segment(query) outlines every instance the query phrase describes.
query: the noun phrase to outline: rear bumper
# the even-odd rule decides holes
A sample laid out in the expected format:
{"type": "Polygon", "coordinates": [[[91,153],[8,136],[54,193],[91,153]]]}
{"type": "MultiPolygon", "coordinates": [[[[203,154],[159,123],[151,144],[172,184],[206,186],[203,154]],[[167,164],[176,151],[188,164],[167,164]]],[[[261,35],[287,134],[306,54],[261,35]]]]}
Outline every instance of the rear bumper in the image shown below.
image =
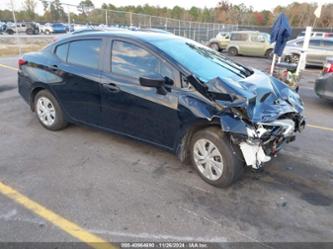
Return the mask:
{"type": "Polygon", "coordinates": [[[333,100],[333,73],[329,73],[327,74],[326,74],[317,79],[315,83],[315,92],[319,97],[331,100],[333,100]]]}
{"type": "Polygon", "coordinates": [[[18,91],[19,93],[28,104],[32,103],[31,102],[31,92],[32,86],[30,80],[26,77],[21,74],[23,73],[18,72],[18,91]]]}

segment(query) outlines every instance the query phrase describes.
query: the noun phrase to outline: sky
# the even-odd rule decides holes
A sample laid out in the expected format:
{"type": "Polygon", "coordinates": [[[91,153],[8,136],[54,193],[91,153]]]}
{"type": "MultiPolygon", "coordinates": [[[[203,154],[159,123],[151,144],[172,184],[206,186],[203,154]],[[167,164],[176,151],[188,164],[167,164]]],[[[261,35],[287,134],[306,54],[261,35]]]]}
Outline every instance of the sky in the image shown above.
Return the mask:
{"type": "MultiPolygon", "coordinates": [[[[142,5],[147,4],[155,6],[166,7],[172,8],[176,5],[189,9],[190,7],[194,6],[202,8],[206,7],[210,8],[216,6],[219,0],[164,0],[165,1],[157,0],[92,0],[95,6],[96,7],[100,7],[104,3],[111,3],[116,6],[135,5],[142,5]]],[[[254,9],[259,11],[264,10],[272,10],[278,5],[284,6],[289,4],[293,2],[308,2],[310,3],[315,2],[319,2],[327,3],[333,0],[301,0],[303,1],[295,0],[230,0],[230,2],[234,4],[238,4],[243,3],[248,6],[253,5],[254,9]]],[[[6,9],[10,8],[10,0],[0,0],[0,9],[6,9]]],[[[13,0],[16,9],[22,8],[22,4],[23,0],[13,0]]],[[[82,0],[61,0],[64,3],[77,4],[82,0]]],[[[38,2],[37,12],[41,13],[42,7],[40,1],[36,1],[38,2]]]]}

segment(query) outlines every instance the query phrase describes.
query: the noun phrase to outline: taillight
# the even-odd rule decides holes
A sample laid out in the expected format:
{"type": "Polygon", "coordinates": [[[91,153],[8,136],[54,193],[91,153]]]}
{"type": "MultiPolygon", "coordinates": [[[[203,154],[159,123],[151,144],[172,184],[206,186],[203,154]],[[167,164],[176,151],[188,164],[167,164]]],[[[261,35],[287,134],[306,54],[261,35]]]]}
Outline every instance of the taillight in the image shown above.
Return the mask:
{"type": "Polygon", "coordinates": [[[18,61],[18,65],[20,66],[26,64],[27,64],[27,60],[26,62],[23,58],[20,58],[18,61]]]}
{"type": "Polygon", "coordinates": [[[323,69],[324,74],[325,73],[329,73],[333,72],[333,64],[331,63],[326,63],[323,69]]]}

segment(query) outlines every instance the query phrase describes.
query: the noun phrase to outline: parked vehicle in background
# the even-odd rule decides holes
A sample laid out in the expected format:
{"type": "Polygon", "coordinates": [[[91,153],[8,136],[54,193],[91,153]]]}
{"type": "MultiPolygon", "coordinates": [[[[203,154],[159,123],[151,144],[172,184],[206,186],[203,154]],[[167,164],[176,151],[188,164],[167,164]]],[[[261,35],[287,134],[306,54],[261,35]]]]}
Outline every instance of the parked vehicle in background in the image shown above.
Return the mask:
{"type": "Polygon", "coordinates": [[[227,48],[228,45],[230,40],[230,33],[228,32],[219,32],[216,36],[215,38],[210,39],[207,45],[211,48],[216,51],[222,51],[227,48]]]}
{"type": "Polygon", "coordinates": [[[53,33],[53,29],[51,24],[49,23],[47,23],[43,25],[40,25],[40,32],[46,34],[51,34],[53,33]]]}
{"type": "Polygon", "coordinates": [[[137,31],[147,32],[158,33],[164,34],[168,34],[172,35],[174,34],[166,30],[154,28],[141,28],[137,31]]]}
{"type": "Polygon", "coordinates": [[[18,31],[18,33],[25,33],[29,35],[36,34],[40,33],[39,32],[39,24],[34,22],[24,22],[20,23],[17,23],[15,27],[15,23],[7,23],[6,29],[6,33],[11,34],[17,33],[15,32],[18,31]]]}
{"type": "MultiPolygon", "coordinates": [[[[333,37],[333,32],[312,32],[311,35],[311,37],[325,38],[329,38],[333,37]]],[[[305,35],[305,31],[302,31],[297,37],[296,39],[300,38],[304,38],[305,35]]]]}
{"type": "Polygon", "coordinates": [[[256,31],[237,31],[231,33],[230,37],[230,41],[226,49],[230,55],[234,56],[238,55],[257,56],[271,58],[273,54],[274,45],[270,43],[270,34],[256,31]]]}
{"type": "Polygon", "coordinates": [[[59,130],[66,127],[67,123],[83,124],[141,140],[174,152],[181,161],[191,161],[203,180],[213,185],[225,187],[231,184],[241,176],[245,165],[257,169],[273,158],[285,144],[293,141],[297,133],[304,129],[303,104],[298,94],[281,81],[262,72],[242,65],[199,43],[175,35],[143,32],[122,31],[116,32],[103,31],[72,35],[51,44],[40,52],[26,54],[19,60],[18,83],[19,94],[28,102],[42,126],[50,130],[59,130]]]}
{"type": "Polygon", "coordinates": [[[0,34],[3,34],[6,30],[7,25],[6,24],[5,22],[0,22],[0,34]]]}
{"type": "Polygon", "coordinates": [[[316,80],[315,85],[315,91],[318,96],[325,99],[332,100],[333,100],[333,57],[327,59],[323,69],[321,76],[316,80]]]}
{"type": "Polygon", "coordinates": [[[66,33],[68,29],[67,26],[61,23],[53,23],[52,25],[51,23],[52,30],[53,28],[53,33],[66,33]]]}
{"type": "MultiPolygon", "coordinates": [[[[309,44],[309,48],[307,52],[306,65],[317,66],[322,66],[326,63],[326,58],[333,56],[333,38],[311,38],[309,44]]],[[[300,38],[294,40],[288,41],[283,53],[283,60],[289,63],[298,63],[301,54],[303,49],[304,38],[300,38]]]]}
{"type": "Polygon", "coordinates": [[[74,25],[72,24],[64,24],[66,27],[66,32],[74,32],[74,25]]]}

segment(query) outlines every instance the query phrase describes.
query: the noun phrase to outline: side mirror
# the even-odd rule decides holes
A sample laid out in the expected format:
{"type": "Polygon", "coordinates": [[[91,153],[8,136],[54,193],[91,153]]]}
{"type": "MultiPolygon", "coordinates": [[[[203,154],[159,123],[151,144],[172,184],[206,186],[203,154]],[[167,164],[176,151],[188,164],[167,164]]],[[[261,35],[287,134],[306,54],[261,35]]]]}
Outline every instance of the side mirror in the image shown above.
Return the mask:
{"type": "Polygon", "coordinates": [[[143,86],[148,87],[152,87],[157,89],[157,93],[162,95],[166,95],[167,93],[167,91],[164,86],[165,86],[165,78],[163,78],[160,74],[152,73],[154,74],[146,75],[144,76],[139,78],[140,85],[143,86]]]}

